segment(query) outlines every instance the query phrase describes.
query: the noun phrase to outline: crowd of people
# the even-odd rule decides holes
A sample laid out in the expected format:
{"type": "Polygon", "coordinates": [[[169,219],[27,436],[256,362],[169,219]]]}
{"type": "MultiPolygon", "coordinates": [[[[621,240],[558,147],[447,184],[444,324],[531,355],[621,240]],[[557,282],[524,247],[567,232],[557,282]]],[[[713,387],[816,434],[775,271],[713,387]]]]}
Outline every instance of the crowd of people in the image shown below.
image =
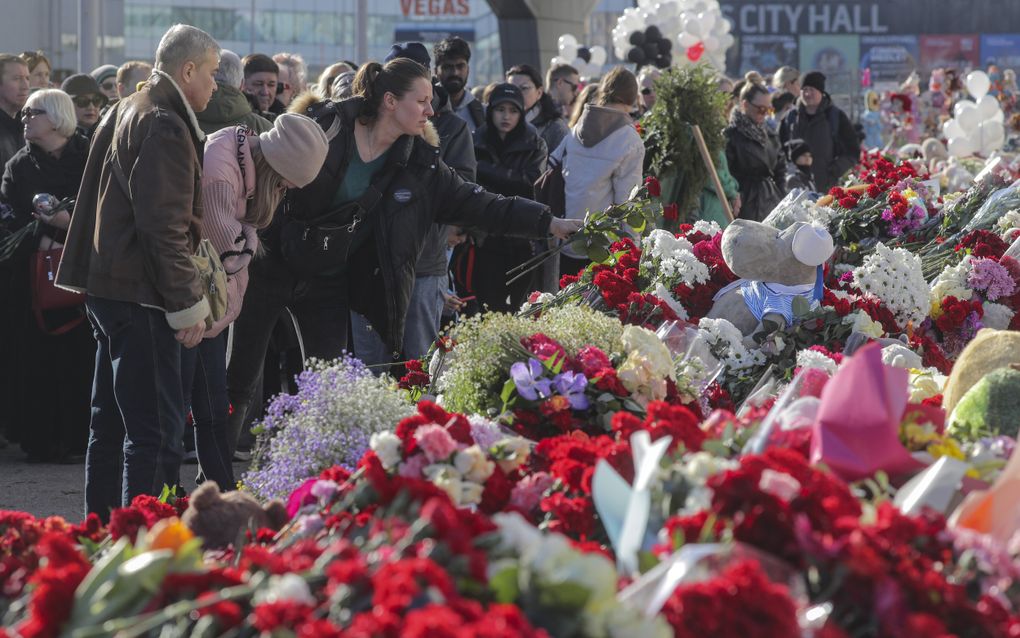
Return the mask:
{"type": "MultiPolygon", "coordinates": [[[[508,284],[507,272],[579,229],[586,212],[625,202],[642,180],[645,150],[636,122],[655,104],[659,70],[616,67],[584,86],[577,69],[560,63],[543,74],[527,64],[510,65],[501,82],[470,88],[471,49],[456,36],[428,48],[420,43],[396,43],[382,62],[338,61],[311,82],[303,59],[292,53],[237,55],[194,26],[175,25],[160,40],[153,62],[135,61],[68,76],[56,89],[50,81],[51,65],[41,51],[0,57],[0,286],[8,301],[0,315],[3,434],[34,462],[85,462],[87,511],[103,515],[137,495],[179,484],[182,462],[192,449],[203,479],[233,487],[232,461],[245,458],[250,426],[261,409],[264,362],[278,324],[291,316],[298,326],[303,358],[331,359],[350,351],[380,374],[427,353],[445,323],[464,313],[516,310],[533,289],[553,290],[560,274],[574,274],[589,262],[567,247],[556,266],[508,284]],[[196,259],[205,239],[218,258],[227,282],[222,305],[196,259]],[[562,211],[536,201],[536,181],[556,169],[564,182],[562,211]]],[[[859,133],[827,93],[825,75],[782,68],[769,79],[753,72],[737,82],[720,77],[720,90],[730,96],[724,147],[716,166],[726,197],[739,217],[760,220],[793,188],[824,192],[857,160],[862,145],[859,133]]],[[[703,206],[702,216],[726,224],[722,210],[703,206]]]]}

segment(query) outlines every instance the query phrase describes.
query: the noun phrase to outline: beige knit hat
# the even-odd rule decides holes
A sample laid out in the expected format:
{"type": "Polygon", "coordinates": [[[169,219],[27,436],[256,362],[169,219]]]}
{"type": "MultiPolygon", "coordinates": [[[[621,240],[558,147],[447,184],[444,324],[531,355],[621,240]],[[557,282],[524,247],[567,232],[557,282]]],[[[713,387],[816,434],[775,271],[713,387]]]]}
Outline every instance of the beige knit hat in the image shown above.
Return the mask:
{"type": "Polygon", "coordinates": [[[300,188],[309,184],[318,174],[324,162],[328,148],[327,138],[321,127],[314,121],[306,116],[290,113],[283,113],[276,118],[273,128],[259,135],[259,145],[268,163],[285,179],[300,188]]]}

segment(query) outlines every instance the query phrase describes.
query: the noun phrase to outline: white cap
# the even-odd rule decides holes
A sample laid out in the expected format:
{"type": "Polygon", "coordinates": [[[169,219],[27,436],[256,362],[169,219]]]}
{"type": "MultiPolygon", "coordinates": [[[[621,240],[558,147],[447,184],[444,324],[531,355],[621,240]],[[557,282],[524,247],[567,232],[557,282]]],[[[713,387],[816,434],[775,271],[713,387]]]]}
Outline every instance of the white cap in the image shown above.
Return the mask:
{"type": "Polygon", "coordinates": [[[829,232],[823,227],[811,224],[805,224],[795,232],[792,245],[793,254],[798,261],[809,266],[819,266],[827,261],[834,251],[834,244],[833,239],[829,232]]]}

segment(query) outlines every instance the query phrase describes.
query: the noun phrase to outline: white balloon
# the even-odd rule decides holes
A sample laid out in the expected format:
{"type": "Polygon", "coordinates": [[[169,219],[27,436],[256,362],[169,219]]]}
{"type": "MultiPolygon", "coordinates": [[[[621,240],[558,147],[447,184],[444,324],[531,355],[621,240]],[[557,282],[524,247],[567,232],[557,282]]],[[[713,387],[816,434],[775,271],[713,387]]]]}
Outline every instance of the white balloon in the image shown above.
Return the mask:
{"type": "Polygon", "coordinates": [[[716,52],[720,46],[720,40],[713,36],[709,36],[704,39],[704,43],[705,51],[711,54],[716,52]]]}
{"type": "Polygon", "coordinates": [[[656,3],[655,8],[656,14],[661,18],[668,18],[677,15],[679,9],[678,5],[672,2],[656,3]]]}
{"type": "Polygon", "coordinates": [[[979,100],[987,94],[991,85],[989,77],[984,71],[976,70],[967,74],[965,85],[969,93],[975,100],[979,100]]]}
{"type": "Polygon", "coordinates": [[[710,32],[714,26],[716,21],[716,17],[713,13],[703,12],[698,15],[698,20],[701,26],[701,30],[704,35],[710,32]]]}
{"type": "Polygon", "coordinates": [[[718,21],[717,26],[721,33],[730,33],[732,29],[732,23],[727,19],[723,18],[718,21]]]}
{"type": "Polygon", "coordinates": [[[982,121],[991,119],[1000,107],[997,99],[991,95],[987,94],[978,100],[977,107],[982,121]]]}
{"type": "Polygon", "coordinates": [[[558,56],[554,56],[550,61],[550,66],[556,66],[564,64],[569,64],[568,60],[562,57],[558,56]]]}
{"type": "Polygon", "coordinates": [[[975,131],[978,127],[981,121],[976,105],[972,102],[965,102],[961,108],[959,114],[956,118],[963,130],[969,134],[975,131]]]}
{"type": "Polygon", "coordinates": [[[989,120],[981,123],[979,130],[981,142],[981,150],[987,154],[1002,147],[1005,140],[1005,128],[1003,124],[993,120],[989,120]]]}
{"type": "Polygon", "coordinates": [[[600,67],[606,64],[607,58],[607,53],[604,47],[597,45],[590,48],[591,57],[591,64],[600,67]]]}
{"type": "Polygon", "coordinates": [[[564,44],[560,44],[558,52],[559,52],[559,57],[567,59],[572,60],[577,57],[578,51],[578,46],[575,44],[572,45],[568,43],[564,44]]]}
{"type": "Polygon", "coordinates": [[[684,30],[689,33],[699,38],[702,36],[702,31],[699,19],[695,16],[687,19],[684,24],[684,30]]]}
{"type": "Polygon", "coordinates": [[[720,50],[724,52],[730,48],[735,42],[735,39],[733,35],[729,33],[725,33],[719,37],[720,45],[720,50]]]}
{"type": "Polygon", "coordinates": [[[685,31],[679,34],[678,41],[681,49],[686,49],[691,47],[695,45],[699,40],[699,38],[692,34],[685,31]]]}
{"type": "Polygon", "coordinates": [[[1003,123],[1005,122],[1004,116],[1004,112],[1000,109],[996,111],[996,112],[991,119],[996,122],[1003,123]]]}
{"type": "Polygon", "coordinates": [[[959,137],[955,138],[951,138],[948,143],[947,148],[950,154],[958,158],[963,158],[972,154],[975,150],[974,146],[969,138],[965,137],[959,137]]]}
{"type": "Polygon", "coordinates": [[[573,47],[575,48],[579,45],[576,37],[571,34],[562,34],[558,39],[558,48],[561,49],[573,47]]]}
{"type": "Polygon", "coordinates": [[[944,123],[942,130],[943,134],[946,139],[950,139],[964,137],[967,135],[956,119],[950,119],[944,123]]]}
{"type": "Polygon", "coordinates": [[[627,61],[627,56],[628,48],[619,47],[615,47],[614,51],[615,55],[618,60],[627,61]]]}

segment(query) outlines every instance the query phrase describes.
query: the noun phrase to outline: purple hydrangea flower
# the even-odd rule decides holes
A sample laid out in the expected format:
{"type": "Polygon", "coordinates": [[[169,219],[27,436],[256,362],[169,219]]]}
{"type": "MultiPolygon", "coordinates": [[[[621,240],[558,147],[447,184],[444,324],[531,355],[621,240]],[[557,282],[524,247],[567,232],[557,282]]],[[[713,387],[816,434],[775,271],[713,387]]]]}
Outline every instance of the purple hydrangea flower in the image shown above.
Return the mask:
{"type": "Polygon", "coordinates": [[[973,289],[984,293],[985,297],[991,301],[1012,295],[1015,291],[1015,283],[1006,268],[993,259],[985,258],[979,258],[972,261],[967,283],[973,289]]]}
{"type": "Polygon", "coordinates": [[[517,391],[522,397],[530,401],[534,401],[540,398],[548,398],[551,394],[551,382],[543,377],[545,369],[541,362],[534,358],[529,358],[527,363],[523,362],[516,362],[511,366],[510,375],[515,384],[517,391]]]}

